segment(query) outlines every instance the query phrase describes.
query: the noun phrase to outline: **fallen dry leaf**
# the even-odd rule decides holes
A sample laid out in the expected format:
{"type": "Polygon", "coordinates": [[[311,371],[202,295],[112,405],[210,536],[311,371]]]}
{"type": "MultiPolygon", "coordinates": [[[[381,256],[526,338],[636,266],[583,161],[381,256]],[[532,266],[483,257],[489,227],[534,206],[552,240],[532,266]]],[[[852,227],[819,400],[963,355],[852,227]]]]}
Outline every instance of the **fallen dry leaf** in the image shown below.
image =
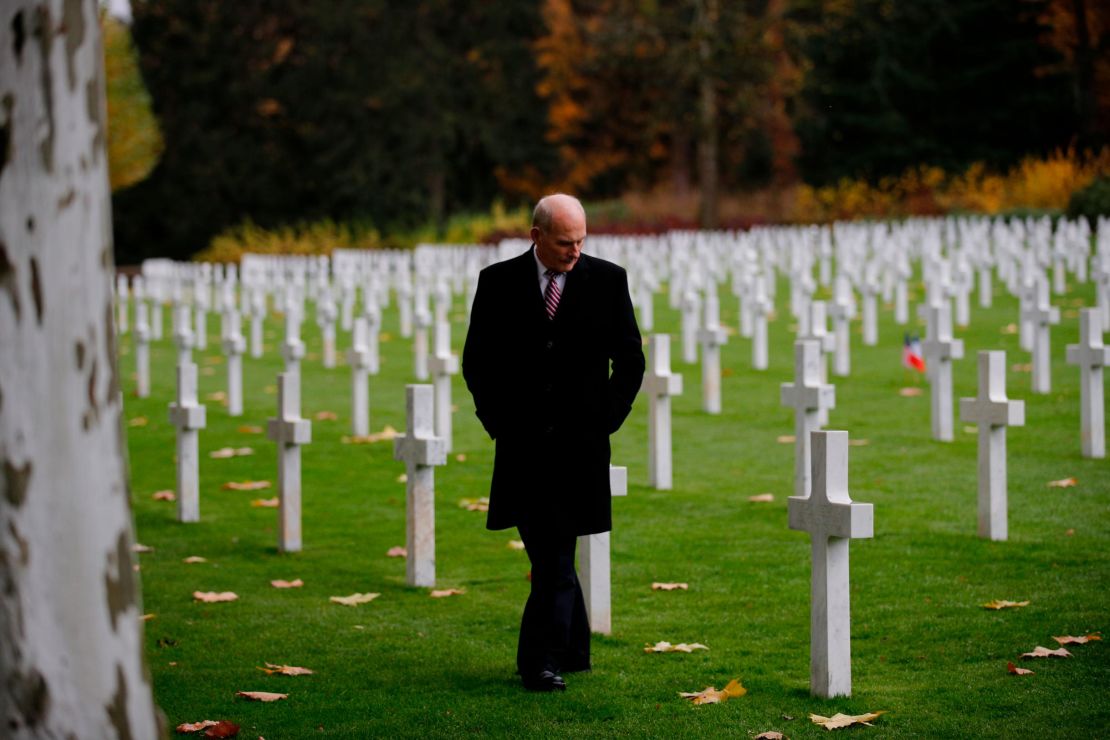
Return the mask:
{"type": "Polygon", "coordinates": [[[1016,323],[1011,323],[1006,325],[1001,328],[1001,333],[1009,335],[1017,334],[1019,330],[1016,323]]]}
{"type": "MultiPolygon", "coordinates": [[[[918,387],[905,387],[899,390],[899,395],[903,397],[917,397],[923,395],[923,390],[918,387]]],[[[817,716],[816,714],[811,716],[817,716]]]]}
{"type": "Polygon", "coordinates": [[[1011,369],[1013,372],[1024,373],[1030,373],[1032,370],[1032,363],[1016,363],[1018,364],[1013,364],[1011,369]]]}
{"type": "Polygon", "coordinates": [[[429,596],[432,598],[441,598],[465,594],[465,589],[449,588],[451,589],[434,590],[430,592],[429,596]]]}
{"type": "Polygon", "coordinates": [[[353,444],[357,445],[368,444],[391,440],[399,436],[398,431],[387,424],[380,433],[372,433],[368,435],[343,435],[340,440],[342,444],[353,444]]]}
{"type": "Polygon", "coordinates": [[[140,621],[149,621],[155,618],[157,616],[153,613],[147,613],[140,616],[140,621]]]}
{"type": "Polygon", "coordinates": [[[208,394],[205,396],[206,400],[219,402],[227,400],[226,392],[222,391],[217,391],[208,394]]]}
{"type": "Polygon", "coordinates": [[[467,457],[465,453],[460,453],[455,456],[456,461],[461,463],[466,461],[467,457]]]}
{"type": "Polygon", "coordinates": [[[774,495],[771,493],[763,493],[756,495],[750,496],[748,499],[749,502],[758,503],[768,503],[774,501],[774,495]]]}
{"type": "Polygon", "coordinates": [[[1100,641],[1102,637],[1098,634],[1088,634],[1090,635],[1078,636],[1054,636],[1053,638],[1059,645],[1076,644],[1085,644],[1092,641],[1100,641]]]}
{"type": "Polygon", "coordinates": [[[220,487],[224,490],[247,491],[251,491],[267,489],[272,486],[272,482],[263,480],[264,481],[255,481],[229,482],[225,483],[220,487]]]}
{"type": "Polygon", "coordinates": [[[1072,654],[1065,648],[1061,647],[1055,650],[1051,650],[1042,646],[1036,646],[1033,651],[1021,654],[1022,658],[1058,657],[1065,658],[1072,657],[1072,654]]]}
{"type": "Polygon", "coordinates": [[[733,679],[723,689],[719,690],[711,686],[706,688],[700,692],[679,692],[681,697],[691,699],[695,705],[720,703],[726,701],[730,698],[738,698],[744,696],[748,690],[741,685],[739,679],[733,679]]]}
{"type": "Polygon", "coordinates": [[[1007,669],[1010,674],[1017,675],[1030,675],[1034,674],[1034,671],[1016,666],[1013,662],[1007,662],[1007,669]]]}
{"type": "Polygon", "coordinates": [[[298,578],[292,581],[282,580],[273,580],[270,582],[272,587],[281,589],[298,588],[303,587],[304,584],[302,580],[298,578]]]}
{"type": "Polygon", "coordinates": [[[255,425],[240,425],[237,430],[239,433],[248,434],[262,434],[264,430],[263,427],[255,425]]]}
{"type": "Polygon", "coordinates": [[[464,498],[459,501],[459,507],[471,511],[485,512],[488,511],[489,501],[488,497],[482,497],[476,499],[464,498]]]}
{"type": "Polygon", "coordinates": [[[241,697],[252,701],[271,702],[285,699],[289,696],[287,694],[258,691],[241,691],[236,693],[236,697],[241,697]]]}
{"type": "Polygon", "coordinates": [[[251,506],[261,508],[278,508],[280,505],[280,501],[278,497],[273,497],[266,499],[255,499],[251,501],[251,506]]]}
{"type": "Polygon", "coordinates": [[[208,562],[206,558],[199,556],[189,556],[183,560],[184,563],[189,564],[195,564],[204,563],[208,562]]]}
{"type": "Polygon", "coordinates": [[[866,438],[859,438],[857,439],[850,439],[848,443],[850,446],[854,446],[858,447],[863,446],[867,446],[870,444],[870,440],[866,438]]]}
{"type": "Polygon", "coordinates": [[[393,337],[392,333],[386,332],[379,332],[379,342],[387,342],[392,341],[393,337]]]}
{"type": "Polygon", "coordinates": [[[1003,600],[994,600],[984,604],[980,607],[991,610],[999,610],[1007,608],[1018,608],[1027,606],[1030,602],[1028,600],[1019,602],[1003,600]]]}
{"type": "Polygon", "coordinates": [[[776,438],[777,442],[781,444],[790,444],[795,443],[796,439],[795,435],[781,435],[776,438]]]}
{"type": "Polygon", "coordinates": [[[313,417],[318,421],[335,421],[338,419],[338,415],[334,412],[324,410],[326,411],[318,411],[313,417]]]}
{"type": "Polygon", "coordinates": [[[510,540],[507,544],[508,549],[519,551],[525,550],[525,544],[520,540],[510,540]]]}
{"type": "Polygon", "coordinates": [[[688,583],[673,583],[653,582],[651,586],[652,590],[666,591],[679,590],[688,590],[688,583]]]}
{"type": "Polygon", "coordinates": [[[204,720],[196,723],[183,723],[178,725],[175,729],[176,732],[183,734],[196,732],[207,728],[215,726],[220,723],[213,720],[204,720]]]}
{"type": "Polygon", "coordinates": [[[140,543],[135,543],[132,547],[132,552],[141,554],[146,553],[150,553],[154,551],[154,548],[140,543]]]}
{"type": "Polygon", "coordinates": [[[148,421],[147,417],[143,416],[139,416],[128,420],[128,427],[143,427],[147,425],[148,421]]]}
{"type": "Polygon", "coordinates": [[[370,602],[379,597],[381,593],[355,593],[348,596],[341,597],[336,595],[329,598],[330,602],[347,606],[354,606],[370,602]]]}
{"type": "Polygon", "coordinates": [[[1065,531],[1065,536],[1074,536],[1075,532],[1075,528],[1070,528],[1065,531]]]}
{"type": "Polygon", "coordinates": [[[266,661],[266,667],[258,667],[258,669],[270,675],[275,674],[292,676],[311,675],[315,672],[306,668],[294,666],[273,664],[266,661]]]}
{"type": "Polygon", "coordinates": [[[810,714],[809,717],[813,723],[817,724],[824,727],[828,730],[832,730],[859,724],[871,726],[870,722],[886,712],[884,711],[875,712],[858,715],[847,715],[838,713],[831,717],[824,717],[820,715],[810,714]]]}
{"type": "Polygon", "coordinates": [[[158,501],[167,501],[171,502],[176,500],[176,496],[174,490],[161,490],[153,493],[152,495],[152,499],[158,501]]]}
{"type": "Polygon", "coordinates": [[[265,394],[271,395],[276,394],[277,390],[277,386],[273,384],[264,386],[263,390],[265,394]]]}
{"type": "Polygon", "coordinates": [[[240,730],[240,725],[230,721],[222,720],[215,725],[210,727],[205,730],[205,737],[212,738],[227,738],[236,737],[240,730]]]}
{"type": "Polygon", "coordinates": [[[233,592],[207,592],[195,591],[192,596],[195,600],[207,603],[214,603],[235,601],[239,597],[233,592]]]}
{"type": "Polygon", "coordinates": [[[401,557],[407,557],[407,552],[406,548],[399,546],[394,546],[389,549],[386,554],[387,556],[392,558],[401,557]]]}
{"type": "Polygon", "coordinates": [[[754,736],[753,740],[786,740],[785,736],[781,733],[776,731],[767,731],[754,736]]]}
{"type": "Polygon", "coordinates": [[[688,644],[684,643],[674,644],[665,641],[661,641],[653,645],[649,645],[644,648],[644,653],[664,653],[675,652],[690,653],[698,649],[709,650],[706,645],[699,643],[694,643],[688,644]]]}
{"type": "Polygon", "coordinates": [[[976,426],[966,425],[962,429],[963,432],[969,434],[975,434],[978,432],[978,428],[976,426]]]}
{"type": "Polygon", "coordinates": [[[396,482],[401,483],[407,483],[407,475],[406,473],[402,473],[397,477],[396,482]]]}
{"type": "Polygon", "coordinates": [[[215,375],[215,369],[211,367],[202,367],[200,370],[200,374],[204,376],[211,376],[215,375]]]}
{"type": "Polygon", "coordinates": [[[1076,486],[1078,482],[1076,478],[1072,477],[1050,481],[1046,485],[1051,488],[1067,488],[1076,486]]]}
{"type": "Polygon", "coordinates": [[[249,447],[234,448],[226,447],[210,452],[210,457],[214,459],[225,459],[235,457],[254,455],[254,450],[249,447]]]}

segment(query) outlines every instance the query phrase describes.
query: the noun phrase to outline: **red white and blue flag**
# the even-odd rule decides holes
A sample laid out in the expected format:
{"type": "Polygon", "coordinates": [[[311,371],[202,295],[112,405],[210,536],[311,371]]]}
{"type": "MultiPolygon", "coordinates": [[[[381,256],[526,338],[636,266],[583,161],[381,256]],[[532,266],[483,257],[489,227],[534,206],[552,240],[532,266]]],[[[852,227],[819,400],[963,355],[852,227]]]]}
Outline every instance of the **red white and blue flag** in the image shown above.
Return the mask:
{"type": "Polygon", "coordinates": [[[915,370],[924,374],[926,367],[923,357],[920,340],[916,335],[905,334],[902,358],[902,364],[908,369],[915,370]]]}

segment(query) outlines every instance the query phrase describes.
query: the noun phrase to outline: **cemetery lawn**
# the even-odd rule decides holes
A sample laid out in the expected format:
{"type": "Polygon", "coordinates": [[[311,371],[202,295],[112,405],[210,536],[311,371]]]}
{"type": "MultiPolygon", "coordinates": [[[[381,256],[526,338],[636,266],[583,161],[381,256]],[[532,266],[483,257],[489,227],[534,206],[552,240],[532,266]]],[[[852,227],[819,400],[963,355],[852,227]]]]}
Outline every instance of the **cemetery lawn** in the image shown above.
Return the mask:
{"type": "MultiPolygon", "coordinates": [[[[220,490],[227,481],[276,480],[276,452],[266,435],[239,430],[274,415],[282,322],[274,314],[267,320],[265,358],[244,357],[245,415],[234,420],[210,394],[227,389],[216,316],[211,319],[207,351],[194,351],[209,425],[200,432],[200,523],[179,524],[173,503],[152,500],[153,492],[174,487],[174,431],[166,417],[173,395],[175,350],[169,337],[152,344],[152,392],[148,399],[135,398],[133,334],[120,339],[136,539],[154,551],[140,555],[146,654],[157,700],[170,725],[223,718],[241,724],[243,738],[527,736],[540,737],[747,737],[772,729],[794,738],[826,736],[807,716],[886,711],[871,727],[842,731],[896,737],[1095,737],[1110,733],[1110,463],[1080,456],[1078,370],[1064,363],[1065,345],[1078,341],[1077,307],[1094,305],[1090,284],[1053,298],[1064,318],[1052,331],[1052,393],[1033,395],[1030,373],[1012,369],[1031,360],[1005,326],[1018,320],[1017,302],[996,282],[994,308],[980,309],[974,294],[971,327],[955,331],[967,346],[953,373],[957,398],[975,396],[977,350],[1006,349],[1008,394],[1026,403],[1026,426],[1009,430],[1009,542],[987,542],[976,537],[976,434],[957,419],[954,443],[931,440],[927,385],[900,365],[902,334],[888,306],[880,311],[880,346],[863,348],[858,319],[852,323],[852,376],[835,378],[837,403],[827,428],[850,431],[849,487],[854,500],[874,503],[875,538],[850,543],[853,697],[822,701],[809,695],[810,537],[787,528],[787,497],[792,494],[794,447],[776,439],[793,433],[792,410],[779,405],[779,384],[794,378],[787,285],[780,281],[767,372],[750,370],[750,341],[732,333],[722,352],[724,412],[715,418],[700,412],[700,368],[682,363],[677,314],[657,295],[656,330],[671,332],[673,369],[684,374],[685,394],[674,399],[674,491],[648,489],[646,399],[641,396],[624,428],[613,437],[613,463],[628,466],[629,496],[613,500],[613,635],[593,638],[593,672],[568,675],[564,694],[529,694],[513,675],[517,630],[528,587],[526,554],[509,548],[516,531],[487,532],[484,514],[459,507],[460,499],[487,496],[494,447],[477,422],[460,375],[454,379],[454,450],[436,474],[437,588],[465,588],[465,594],[438,599],[404,584],[405,561],[385,554],[405,541],[404,464],[392,459],[392,443],[343,445],[350,423],[348,368],[324,369],[312,310],[304,324],[303,415],[312,420],[312,443],[303,448],[303,553],[276,552],[276,510],[250,505],[277,492],[220,490]],[[720,705],[693,706],[677,693],[722,686],[738,677],[749,693],[720,705]],[[1100,633],[1107,640],[1067,646],[1074,658],[1018,659],[1039,645],[1055,649],[1054,636],[1100,633]],[[693,654],[644,654],[644,645],[662,640],[709,645],[693,654]],[[266,662],[311,668],[314,675],[293,677],[262,673],[266,662]],[[203,604],[192,600],[193,591],[234,591],[235,603],[203,604]],[[264,704],[235,698],[238,691],[287,692],[287,700],[264,704]],[[357,592],[382,594],[372,603],[346,608],[328,599],[357,592]],[[1025,608],[989,611],[979,605],[998,599],[1030,602],[1025,608]],[[251,446],[252,456],[212,460],[210,451],[251,446]],[[688,591],[652,591],[654,581],[689,583],[688,591]],[[276,590],[270,580],[300,578],[303,588],[276,590]],[[1035,670],[1035,675],[1009,675],[1007,661],[1035,670]],[[906,385],[925,389],[918,398],[899,395],[906,385]],[[748,497],[770,492],[773,503],[749,503],[748,497]],[[1074,487],[1049,487],[1048,482],[1072,477],[1074,487]],[[338,420],[316,420],[326,410],[338,420]]],[[[395,305],[383,313],[382,372],[371,380],[371,430],[404,429],[404,384],[411,381],[411,344],[399,337],[395,305]]],[[[455,297],[453,344],[461,352],[465,304],[455,297]]],[[[736,327],[736,302],[722,285],[722,322],[736,327]]],[[[573,461],[574,438],[557,455],[573,461]]],[[[350,335],[338,332],[341,356],[350,335]]]]}

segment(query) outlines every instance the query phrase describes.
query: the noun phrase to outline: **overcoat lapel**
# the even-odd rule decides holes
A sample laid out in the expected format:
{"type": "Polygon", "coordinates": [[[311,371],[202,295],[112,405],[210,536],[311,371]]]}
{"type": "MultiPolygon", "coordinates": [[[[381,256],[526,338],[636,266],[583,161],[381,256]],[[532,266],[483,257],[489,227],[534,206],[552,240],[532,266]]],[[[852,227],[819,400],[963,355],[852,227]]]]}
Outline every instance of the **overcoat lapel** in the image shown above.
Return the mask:
{"type": "Polygon", "coordinates": [[[574,320],[583,302],[583,297],[587,291],[590,278],[588,262],[580,259],[573,269],[567,275],[563,291],[553,322],[558,326],[574,320]]]}

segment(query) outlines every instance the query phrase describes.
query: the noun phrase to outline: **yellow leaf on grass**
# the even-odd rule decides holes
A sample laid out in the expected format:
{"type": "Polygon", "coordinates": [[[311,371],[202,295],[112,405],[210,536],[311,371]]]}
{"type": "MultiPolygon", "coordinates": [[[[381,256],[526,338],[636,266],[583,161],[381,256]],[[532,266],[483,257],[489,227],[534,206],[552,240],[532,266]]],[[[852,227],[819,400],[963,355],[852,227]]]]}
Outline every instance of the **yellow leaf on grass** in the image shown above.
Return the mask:
{"type": "Polygon", "coordinates": [[[140,543],[135,543],[132,547],[132,552],[141,554],[146,553],[150,553],[154,551],[154,548],[140,543]]]}
{"type": "Polygon", "coordinates": [[[730,698],[738,698],[744,696],[748,690],[741,685],[739,679],[733,679],[723,689],[719,690],[711,686],[700,692],[679,692],[681,697],[691,699],[695,705],[722,703],[730,698]]]}
{"type": "Polygon", "coordinates": [[[796,439],[795,435],[781,435],[776,438],[777,442],[781,444],[790,444],[795,443],[796,439]]]}
{"type": "Polygon", "coordinates": [[[344,444],[353,444],[357,445],[366,444],[371,444],[379,442],[392,440],[399,436],[398,431],[391,426],[386,425],[381,432],[364,435],[343,436],[340,441],[344,444]]]}
{"type": "Polygon", "coordinates": [[[155,618],[157,616],[153,613],[147,613],[140,616],[140,621],[149,621],[155,618]]]}
{"type": "Polygon", "coordinates": [[[234,448],[226,447],[210,452],[210,457],[214,459],[225,459],[234,457],[254,455],[254,450],[249,447],[234,448]]]}
{"type": "Polygon", "coordinates": [[[273,664],[266,661],[266,667],[258,667],[258,669],[270,675],[274,674],[291,676],[312,675],[314,672],[310,669],[294,666],[273,664]]]}
{"type": "Polygon", "coordinates": [[[431,598],[441,598],[464,594],[466,589],[449,588],[451,589],[434,590],[429,593],[431,598]]]}
{"type": "Polygon", "coordinates": [[[485,512],[488,511],[489,501],[488,496],[475,499],[469,498],[464,498],[459,501],[459,507],[471,511],[485,512]]]}
{"type": "Polygon", "coordinates": [[[851,446],[857,446],[855,447],[863,446],[867,446],[870,444],[870,440],[866,438],[858,438],[856,439],[850,439],[848,444],[851,446]]]}
{"type": "Polygon", "coordinates": [[[1067,488],[1076,486],[1078,482],[1076,478],[1072,477],[1047,482],[1047,486],[1051,488],[1067,488]]]}
{"type": "Polygon", "coordinates": [[[1011,323],[1006,325],[1001,328],[1001,333],[1009,335],[1017,334],[1019,330],[1016,323],[1011,323]]]}
{"type": "Polygon", "coordinates": [[[457,462],[465,462],[467,458],[465,453],[458,453],[455,458],[457,462]]]}
{"type": "Polygon", "coordinates": [[[510,540],[507,544],[508,549],[519,551],[524,550],[525,546],[523,542],[519,540],[510,540]]]}
{"type": "Polygon", "coordinates": [[[1102,637],[1098,634],[1088,634],[1090,635],[1078,636],[1054,636],[1053,638],[1059,645],[1076,644],[1085,644],[1092,641],[1100,641],[1102,637]]]}
{"type": "Polygon", "coordinates": [[[227,400],[226,392],[222,391],[217,391],[208,394],[205,396],[206,400],[218,402],[227,400]]]}
{"type": "Polygon", "coordinates": [[[1019,602],[1004,600],[994,600],[981,605],[983,608],[991,610],[999,610],[1009,608],[1018,608],[1027,606],[1030,602],[1028,600],[1019,602]]]}
{"type": "Polygon", "coordinates": [[[749,502],[758,503],[768,503],[774,501],[774,495],[771,493],[763,493],[756,495],[750,496],[748,499],[749,502]]]}
{"type": "Polygon", "coordinates": [[[334,421],[338,419],[338,415],[334,412],[330,411],[319,411],[313,417],[318,421],[334,421]]]}
{"type": "Polygon", "coordinates": [[[407,483],[407,474],[403,473],[397,477],[396,482],[401,483],[407,483]]]}
{"type": "Polygon", "coordinates": [[[198,732],[209,727],[213,727],[219,724],[217,721],[211,720],[203,720],[203,721],[192,723],[183,723],[176,726],[175,731],[182,734],[198,732]]]}
{"type": "Polygon", "coordinates": [[[143,427],[147,425],[148,421],[147,417],[143,416],[139,416],[133,418],[128,421],[128,427],[143,427]]]}
{"type": "Polygon", "coordinates": [[[203,557],[199,556],[189,556],[183,560],[184,563],[189,564],[193,564],[206,563],[207,559],[203,557]]]}
{"type": "Polygon", "coordinates": [[[666,591],[679,590],[688,590],[688,583],[673,583],[653,582],[651,586],[652,590],[666,591]]]}
{"type": "Polygon", "coordinates": [[[158,501],[165,501],[172,502],[176,500],[175,491],[166,489],[154,492],[152,495],[152,499],[158,501]]]}
{"type": "Polygon", "coordinates": [[[1022,658],[1031,658],[1054,657],[1067,658],[1073,655],[1065,648],[1061,647],[1055,650],[1051,650],[1042,646],[1036,646],[1034,650],[1021,655],[1022,658]]]}
{"type": "Polygon", "coordinates": [[[1013,372],[1024,373],[1030,373],[1032,370],[1032,363],[1018,363],[1012,365],[1011,369],[1013,372]]]}
{"type": "Polygon", "coordinates": [[[870,722],[886,712],[885,711],[874,712],[857,715],[846,715],[839,712],[831,717],[826,717],[814,714],[808,715],[812,722],[824,727],[828,730],[838,729],[851,726],[857,724],[861,724],[871,726],[870,722]]]}
{"type": "Polygon", "coordinates": [[[251,507],[268,508],[278,508],[280,505],[280,501],[278,497],[274,497],[266,499],[256,499],[251,501],[251,507]]]}
{"type": "Polygon", "coordinates": [[[1034,671],[1016,666],[1013,662],[1007,662],[1007,669],[1010,674],[1017,675],[1030,675],[1034,674],[1034,671]]]}
{"type": "Polygon", "coordinates": [[[399,546],[394,546],[389,549],[386,553],[387,557],[395,558],[400,557],[402,558],[407,557],[407,552],[406,548],[399,546]]]}
{"type": "Polygon", "coordinates": [[[195,591],[192,596],[195,600],[207,603],[214,603],[235,601],[239,597],[233,592],[207,592],[195,591]]]}
{"type": "Polygon", "coordinates": [[[273,580],[270,582],[272,587],[281,589],[298,588],[303,587],[304,584],[302,580],[298,578],[292,581],[282,580],[273,580]]]}
{"type": "Polygon", "coordinates": [[[255,425],[240,425],[237,430],[239,433],[248,434],[262,434],[264,430],[263,427],[255,425]]]}
{"type": "Polygon", "coordinates": [[[753,740],[785,740],[785,736],[781,733],[776,731],[767,731],[754,736],[753,740]]]}
{"type": "Polygon", "coordinates": [[[899,390],[899,395],[903,397],[917,397],[923,395],[923,390],[919,387],[905,387],[899,390]]]}
{"type": "Polygon", "coordinates": [[[644,648],[644,653],[664,653],[675,652],[690,653],[697,649],[708,650],[706,645],[699,643],[694,643],[688,644],[684,643],[674,644],[665,641],[661,641],[653,645],[649,645],[644,648]]]}
{"type": "Polygon", "coordinates": [[[252,701],[271,702],[285,699],[289,696],[287,694],[258,691],[241,691],[236,693],[236,697],[241,697],[252,701]]]}
{"type": "Polygon", "coordinates": [[[229,482],[225,483],[220,487],[224,490],[247,491],[253,491],[271,488],[273,484],[269,481],[255,481],[229,482]]]}
{"type": "Polygon", "coordinates": [[[329,598],[330,602],[347,606],[354,606],[370,602],[379,597],[381,593],[355,593],[348,596],[333,596],[329,598]]]}

